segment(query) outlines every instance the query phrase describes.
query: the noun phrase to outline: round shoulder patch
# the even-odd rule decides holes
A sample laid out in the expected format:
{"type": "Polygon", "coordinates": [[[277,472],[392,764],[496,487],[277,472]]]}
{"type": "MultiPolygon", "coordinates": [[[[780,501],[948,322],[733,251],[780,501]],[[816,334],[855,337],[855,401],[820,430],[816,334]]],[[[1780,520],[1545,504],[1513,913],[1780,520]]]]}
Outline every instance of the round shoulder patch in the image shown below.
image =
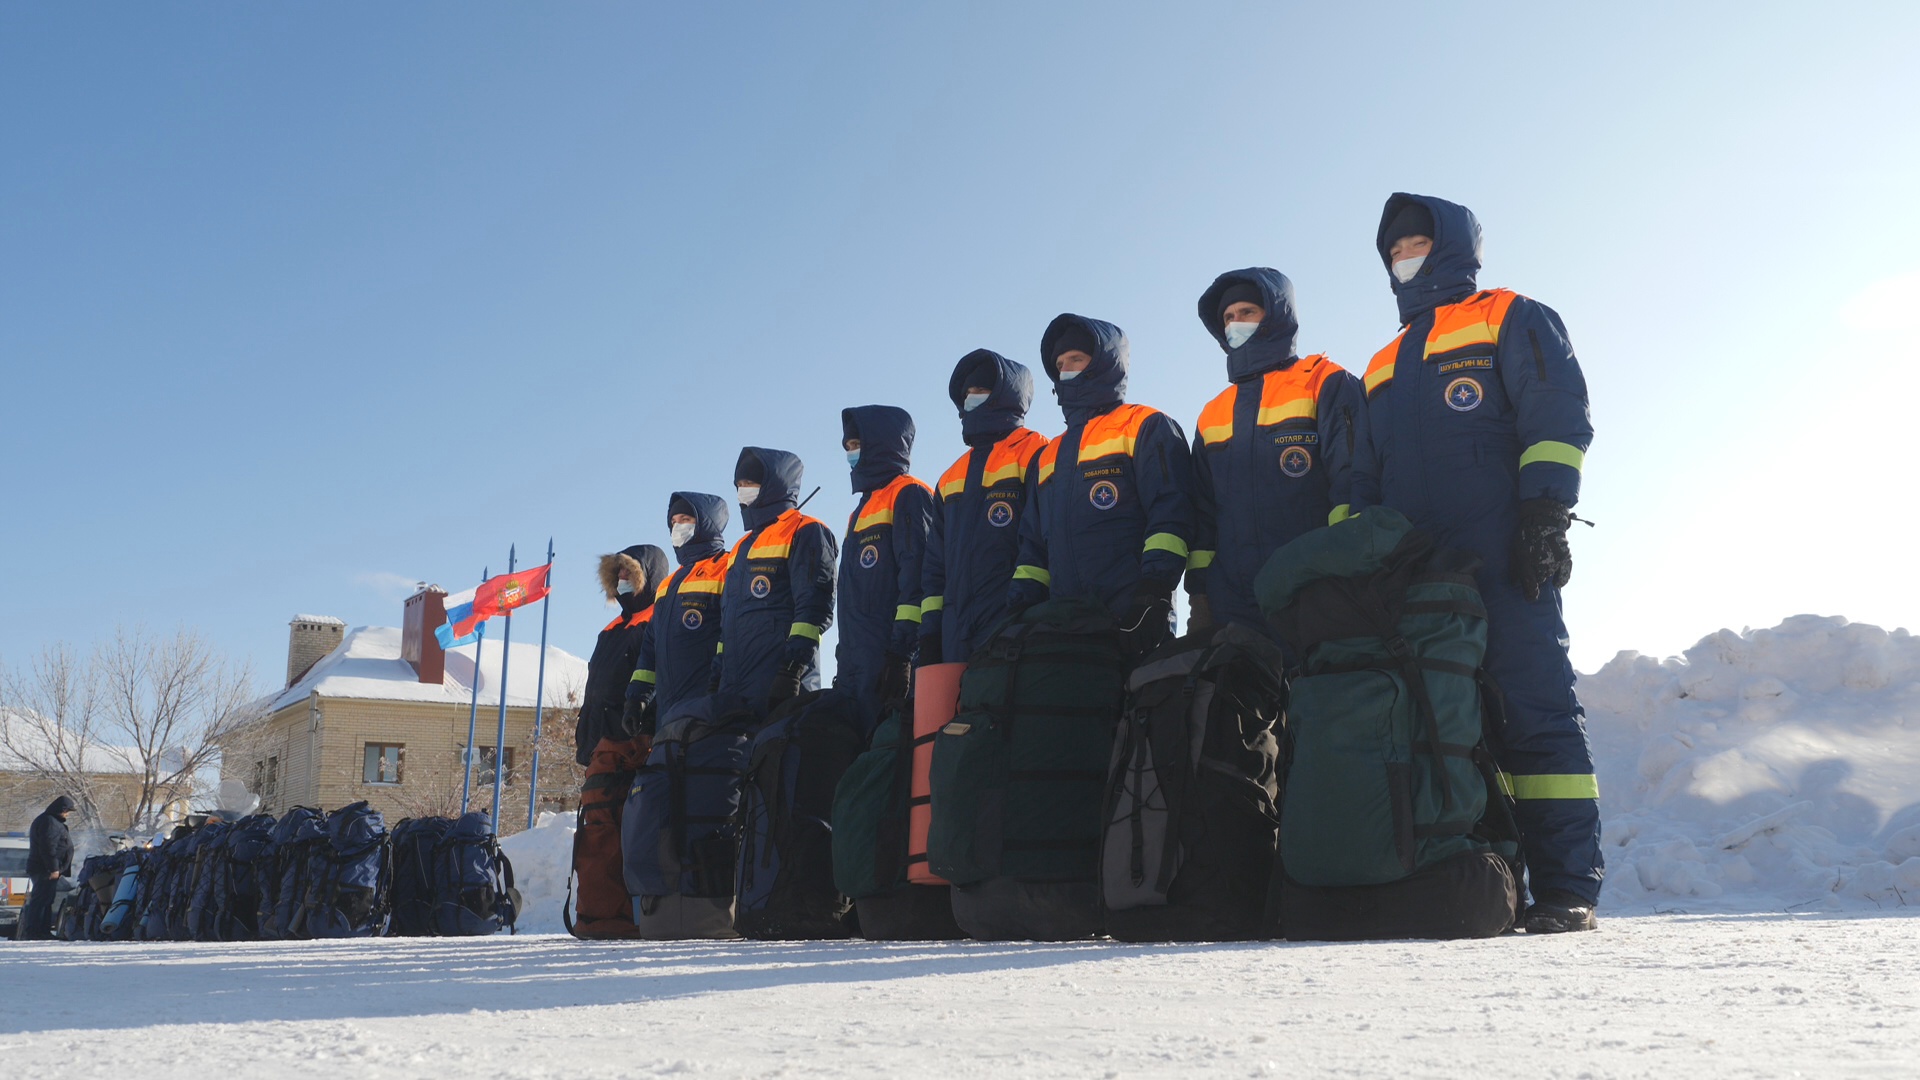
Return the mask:
{"type": "Polygon", "coordinates": [[[1459,412],[1471,411],[1479,406],[1484,398],[1483,388],[1475,378],[1462,376],[1449,383],[1445,392],[1445,401],[1448,407],[1459,412]]]}

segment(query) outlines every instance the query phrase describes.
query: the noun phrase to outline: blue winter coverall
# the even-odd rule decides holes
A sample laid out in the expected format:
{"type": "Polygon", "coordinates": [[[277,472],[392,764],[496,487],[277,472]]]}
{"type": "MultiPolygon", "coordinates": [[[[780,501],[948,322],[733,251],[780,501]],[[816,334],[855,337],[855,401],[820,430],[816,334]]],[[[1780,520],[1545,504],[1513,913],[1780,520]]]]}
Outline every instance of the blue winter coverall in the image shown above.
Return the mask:
{"type": "Polygon", "coordinates": [[[1437,198],[1397,193],[1386,202],[1376,245],[1392,279],[1387,229],[1405,202],[1423,203],[1433,220],[1432,250],[1409,283],[1393,282],[1403,331],[1375,356],[1364,379],[1370,425],[1354,466],[1353,509],[1384,503],[1432,534],[1441,546],[1469,550],[1483,560],[1479,583],[1488,612],[1487,670],[1504,693],[1506,722],[1492,746],[1516,801],[1533,894],[1562,889],[1593,902],[1603,875],[1597,783],[1582,709],[1576,697],[1559,590],[1548,581],[1531,603],[1512,579],[1509,559],[1522,501],[1542,499],[1574,507],[1592,433],[1585,382],[1559,315],[1545,305],[1506,290],[1476,290],[1482,234],[1469,209],[1437,198]]]}
{"type": "Polygon", "coordinates": [[[699,492],[674,492],[669,499],[669,520],[674,512],[689,513],[696,519],[692,537],[673,551],[679,567],[661,584],[642,640],[633,681],[654,685],[655,717],[668,719],[676,706],[707,694],[717,646],[722,638],[722,593],[730,556],[722,536],[730,520],[730,508],[723,497],[699,492]]]}
{"type": "Polygon", "coordinates": [[[796,510],[803,478],[803,464],[796,455],[782,450],[746,447],[737,462],[734,481],[761,484],[756,502],[742,509],[747,533],[734,547],[722,594],[723,639],[716,659],[723,708],[745,707],[764,712],[774,678],[784,666],[800,668],[802,690],[819,689],[818,651],[822,633],[833,623],[837,544],[827,525],[796,510]]]}
{"type": "Polygon", "coordinates": [[[1008,585],[1019,557],[1019,524],[1029,503],[1028,471],[1048,439],[1022,425],[1033,398],[1033,381],[1028,367],[982,348],[962,357],[950,379],[949,396],[958,411],[963,439],[969,449],[941,475],[936,490],[937,504],[924,562],[920,663],[965,662],[1007,613],[1008,585]],[[990,390],[985,401],[968,410],[965,392],[972,385],[990,390]]]}
{"type": "Polygon", "coordinates": [[[842,410],[843,438],[860,440],[859,459],[851,468],[852,487],[861,496],[850,518],[839,569],[838,604],[840,622],[836,656],[835,687],[853,694],[876,722],[880,706],[879,680],[889,657],[910,662],[918,645],[922,612],[923,557],[931,521],[933,497],[928,485],[907,474],[916,429],[908,412],[893,406],[869,405],[842,410]]]}

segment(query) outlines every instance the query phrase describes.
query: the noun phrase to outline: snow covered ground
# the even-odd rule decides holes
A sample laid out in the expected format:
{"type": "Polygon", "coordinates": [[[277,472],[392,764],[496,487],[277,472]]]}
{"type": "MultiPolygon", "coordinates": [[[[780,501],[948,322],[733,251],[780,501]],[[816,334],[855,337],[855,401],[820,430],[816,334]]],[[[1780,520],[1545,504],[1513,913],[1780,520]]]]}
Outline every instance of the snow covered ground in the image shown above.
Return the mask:
{"type": "Polygon", "coordinates": [[[1920,639],[1806,615],[1770,630],[1713,634],[1678,659],[1622,655],[1580,684],[1595,742],[1609,870],[1599,933],[1477,942],[1186,946],[812,943],[583,944],[557,934],[573,821],[561,814],[505,841],[527,907],[521,937],[211,945],[7,944],[0,953],[11,1008],[0,1014],[0,1060],[10,1075],[486,1077],[713,1076],[1548,1076],[1894,1076],[1920,1073],[1920,639]]]}

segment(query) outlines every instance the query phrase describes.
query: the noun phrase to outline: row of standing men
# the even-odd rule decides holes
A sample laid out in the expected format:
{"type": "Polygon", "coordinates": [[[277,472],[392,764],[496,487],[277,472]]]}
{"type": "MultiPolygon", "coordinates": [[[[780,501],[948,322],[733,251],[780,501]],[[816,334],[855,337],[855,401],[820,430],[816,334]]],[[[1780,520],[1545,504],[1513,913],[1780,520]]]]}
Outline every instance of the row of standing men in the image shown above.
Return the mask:
{"type": "Polygon", "coordinates": [[[1596,782],[1559,599],[1572,567],[1566,537],[1592,432],[1583,377],[1560,316],[1545,305],[1506,289],[1479,289],[1481,227],[1467,208],[1438,198],[1398,193],[1386,200],[1375,241],[1397,303],[1400,330],[1357,377],[1323,355],[1298,356],[1293,286],[1281,272],[1263,266],[1222,273],[1198,299],[1198,318],[1225,352],[1229,386],[1203,408],[1190,444],[1179,423],[1156,409],[1127,402],[1128,342],[1118,325],[1070,313],[1055,318],[1041,337],[1040,359],[1068,426],[1052,440],[1024,426],[1034,390],[1028,367],[984,348],[961,357],[948,383],[967,450],[930,486],[908,474],[916,429],[904,409],[873,404],[843,410],[843,433],[857,502],[841,545],[827,525],[800,512],[802,461],[785,450],[743,448],[733,474],[746,533],[728,548],[729,500],[700,492],[673,492],[667,510],[676,568],[659,547],[641,544],[601,559],[601,585],[622,607],[595,649],[576,739],[582,765],[600,738],[646,734],[681,703],[713,693],[767,710],[818,682],[821,633],[839,616],[835,685],[878,715],[880,702],[907,696],[915,664],[963,661],[1001,619],[1050,596],[1098,599],[1112,611],[1137,656],[1173,634],[1172,596],[1184,577],[1194,629],[1232,621],[1264,630],[1253,582],[1269,555],[1296,537],[1377,504],[1393,507],[1444,545],[1476,554],[1488,616],[1487,669],[1505,693],[1507,721],[1493,749],[1511,777],[1535,903],[1528,924],[1589,928],[1602,876],[1596,782]]]}

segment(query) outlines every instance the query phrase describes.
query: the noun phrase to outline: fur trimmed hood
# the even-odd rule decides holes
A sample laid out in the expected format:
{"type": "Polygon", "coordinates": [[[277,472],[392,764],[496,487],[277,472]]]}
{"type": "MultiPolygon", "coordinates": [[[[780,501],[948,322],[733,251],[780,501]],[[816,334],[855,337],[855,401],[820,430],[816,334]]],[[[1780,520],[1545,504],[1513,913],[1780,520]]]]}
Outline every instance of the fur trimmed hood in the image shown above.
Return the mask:
{"type": "Polygon", "coordinates": [[[605,599],[617,602],[620,598],[617,588],[620,570],[627,569],[636,581],[634,596],[650,602],[654,591],[667,576],[667,561],[664,551],[653,545],[634,545],[622,551],[601,556],[598,565],[598,577],[605,599]]]}

